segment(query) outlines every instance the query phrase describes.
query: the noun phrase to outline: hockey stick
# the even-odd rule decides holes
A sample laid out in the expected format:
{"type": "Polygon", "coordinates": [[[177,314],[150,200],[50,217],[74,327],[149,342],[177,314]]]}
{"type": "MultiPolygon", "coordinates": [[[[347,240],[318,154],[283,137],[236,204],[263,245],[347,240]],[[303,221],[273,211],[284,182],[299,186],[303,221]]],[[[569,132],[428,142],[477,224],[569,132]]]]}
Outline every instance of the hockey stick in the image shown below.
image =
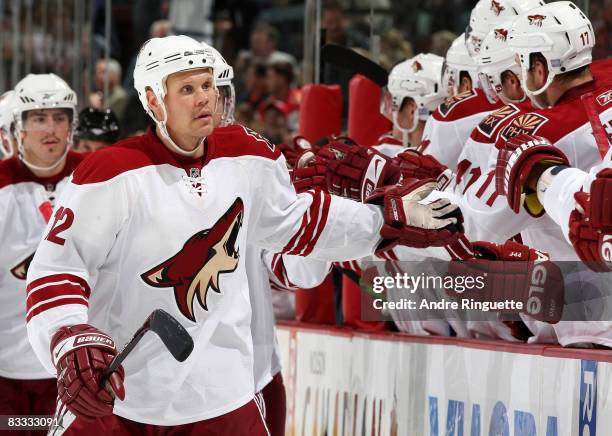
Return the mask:
{"type": "Polygon", "coordinates": [[[581,96],[581,101],[582,103],[592,128],[593,134],[600,154],[603,160],[610,146],[608,139],[595,105],[595,97],[592,92],[581,96]]]}
{"type": "MultiPolygon", "coordinates": [[[[194,347],[193,339],[184,327],[173,317],[165,311],[161,309],[156,309],[149,316],[122,350],[121,352],[117,354],[108,367],[102,374],[100,381],[100,385],[105,385],[108,378],[119,366],[132,351],[145,334],[149,331],[156,333],[168,350],[177,361],[181,362],[187,359],[191,353],[194,347]]],[[[56,413],[53,422],[58,425],[50,429],[48,434],[54,436],[61,436],[74,420],[77,417],[64,406],[58,398],[56,413]]]]}
{"type": "Polygon", "coordinates": [[[366,77],[381,87],[386,86],[389,74],[387,70],[375,62],[360,54],[354,50],[347,47],[335,44],[325,44],[321,50],[321,58],[326,62],[340,68],[348,70],[366,77]]]}

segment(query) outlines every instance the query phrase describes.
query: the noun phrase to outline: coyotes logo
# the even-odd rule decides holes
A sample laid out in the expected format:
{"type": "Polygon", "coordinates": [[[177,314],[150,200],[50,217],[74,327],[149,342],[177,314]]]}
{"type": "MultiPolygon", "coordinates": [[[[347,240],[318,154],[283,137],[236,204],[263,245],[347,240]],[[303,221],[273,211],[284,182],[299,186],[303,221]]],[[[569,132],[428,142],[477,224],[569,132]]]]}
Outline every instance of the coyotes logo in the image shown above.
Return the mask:
{"type": "Polygon", "coordinates": [[[415,73],[416,73],[423,70],[423,67],[421,63],[417,61],[414,61],[412,65],[412,68],[415,73]]]}
{"type": "Polygon", "coordinates": [[[536,14],[538,15],[530,15],[527,17],[529,21],[529,25],[534,25],[540,27],[542,27],[542,21],[547,17],[542,15],[536,14]]]}
{"type": "Polygon", "coordinates": [[[491,3],[491,10],[496,14],[494,15],[499,16],[504,9],[505,11],[505,7],[501,5],[498,1],[492,0],[491,3]]]}
{"type": "Polygon", "coordinates": [[[508,34],[508,30],[501,28],[497,29],[494,29],[494,35],[495,39],[498,39],[504,42],[507,40],[508,34]]]}
{"type": "Polygon", "coordinates": [[[25,280],[27,275],[28,270],[35,253],[32,253],[31,255],[10,270],[11,274],[16,278],[20,280],[25,280]]]}
{"type": "Polygon", "coordinates": [[[461,102],[469,99],[476,96],[476,92],[472,89],[448,98],[439,106],[438,110],[443,117],[446,117],[451,111],[451,110],[461,102]]]}
{"type": "Polygon", "coordinates": [[[512,105],[508,105],[502,107],[495,111],[490,114],[481,121],[477,127],[483,134],[490,138],[494,131],[496,127],[500,125],[501,122],[507,119],[511,116],[517,113],[519,110],[516,106],[512,105]]]}
{"type": "Polygon", "coordinates": [[[549,120],[542,115],[535,113],[528,113],[519,116],[513,120],[502,130],[501,135],[503,139],[507,141],[508,139],[525,134],[535,134],[536,130],[543,124],[549,120]]]}
{"type": "Polygon", "coordinates": [[[196,297],[201,307],[208,311],[206,298],[210,287],[215,292],[220,293],[219,282],[219,274],[233,272],[237,267],[239,259],[239,251],[236,245],[238,234],[241,227],[244,215],[244,207],[241,199],[237,198],[230,207],[211,228],[198,232],[189,238],[180,251],[170,258],[141,275],[144,282],[153,287],[160,288],[173,287],[175,299],[179,309],[184,316],[195,323],[194,302],[196,297]]]}

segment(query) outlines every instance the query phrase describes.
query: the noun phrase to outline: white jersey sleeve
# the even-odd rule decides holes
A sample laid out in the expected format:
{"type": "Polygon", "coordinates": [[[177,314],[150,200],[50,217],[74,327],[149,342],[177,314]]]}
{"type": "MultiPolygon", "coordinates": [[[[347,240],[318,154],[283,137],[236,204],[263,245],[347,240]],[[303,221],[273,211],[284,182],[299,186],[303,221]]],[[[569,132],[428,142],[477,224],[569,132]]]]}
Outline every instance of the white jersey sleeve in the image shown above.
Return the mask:
{"type": "Polygon", "coordinates": [[[313,190],[297,195],[290,182],[284,158],[281,156],[272,163],[268,165],[260,186],[256,187],[254,210],[250,218],[257,231],[250,234],[253,238],[250,242],[274,252],[303,256],[310,256],[324,260],[347,260],[360,258],[373,253],[381,240],[379,233],[384,221],[381,208],[330,195],[320,190],[313,190]]]}
{"type": "Polygon", "coordinates": [[[290,290],[303,289],[309,289],[320,285],[325,279],[329,273],[331,268],[331,262],[319,260],[314,258],[281,254],[264,251],[262,258],[269,272],[270,281],[274,283],[278,288],[290,290]]]}
{"type": "Polygon", "coordinates": [[[37,250],[28,272],[27,307],[28,336],[39,359],[50,372],[55,373],[55,369],[50,359],[49,347],[52,334],[62,326],[89,322],[88,307],[93,288],[101,275],[113,275],[112,270],[106,268],[101,269],[114,243],[123,223],[128,219],[127,193],[132,189],[120,179],[112,185],[100,184],[76,185],[70,182],[61,195],[61,206],[57,208],[44,233],[44,238],[37,250]]]}

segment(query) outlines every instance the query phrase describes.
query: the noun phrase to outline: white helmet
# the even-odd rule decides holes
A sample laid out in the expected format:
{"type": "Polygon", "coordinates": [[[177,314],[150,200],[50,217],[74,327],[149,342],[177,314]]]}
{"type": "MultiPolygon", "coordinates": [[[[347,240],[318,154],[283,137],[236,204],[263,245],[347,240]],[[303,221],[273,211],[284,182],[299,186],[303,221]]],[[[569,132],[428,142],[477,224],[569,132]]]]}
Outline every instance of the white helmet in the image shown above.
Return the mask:
{"type": "Polygon", "coordinates": [[[442,69],[444,58],[433,54],[419,54],[414,57],[398,64],[391,71],[388,78],[388,83],[381,95],[381,113],[392,121],[395,127],[405,134],[416,130],[419,120],[426,120],[429,116],[447,96],[446,88],[441,85],[442,69]],[[397,117],[405,98],[411,98],[415,101],[417,108],[415,112],[412,128],[408,129],[403,128],[399,125],[397,117]]]}
{"type": "Polygon", "coordinates": [[[544,5],[544,0],[480,0],[471,12],[469,23],[465,33],[466,43],[469,54],[475,59],[479,52],[481,44],[485,37],[493,27],[506,20],[514,18],[523,13],[531,9],[544,5]]]}
{"type": "Polygon", "coordinates": [[[523,88],[528,96],[538,95],[544,92],[552,82],[556,74],[560,74],[571,71],[590,64],[592,60],[592,49],[595,43],[595,38],[592,26],[589,20],[576,5],[568,1],[559,1],[548,4],[522,15],[514,22],[509,35],[508,43],[512,50],[519,55],[521,66],[523,88]],[[540,52],[546,60],[548,68],[548,79],[541,89],[533,91],[528,90],[526,79],[530,66],[530,54],[540,52]]]}
{"type": "Polygon", "coordinates": [[[171,74],[192,69],[209,68],[214,71],[214,57],[210,48],[206,48],[199,42],[187,36],[181,35],[172,35],[167,37],[150,39],[143,44],[137,57],[134,73],[134,86],[139,96],[142,106],[155,122],[159,129],[161,134],[165,137],[178,153],[189,156],[197,153],[198,148],[191,151],[182,150],[170,137],[166,127],[168,116],[164,102],[164,98],[166,94],[166,79],[171,74]],[[157,120],[148,105],[146,94],[147,87],[151,89],[157,99],[163,112],[163,120],[157,120]]]}
{"type": "Polygon", "coordinates": [[[73,136],[78,122],[77,109],[77,95],[63,79],[52,73],[50,74],[29,74],[16,84],[14,89],[15,93],[12,100],[12,109],[15,126],[15,136],[18,145],[19,157],[29,168],[37,170],[49,170],[59,165],[63,160],[73,142],[73,136]],[[40,167],[32,164],[25,159],[21,134],[24,130],[24,114],[29,111],[39,109],[58,109],[60,108],[70,110],[71,120],[71,129],[66,150],[60,159],[49,167],[40,167]]]}
{"type": "Polygon", "coordinates": [[[202,45],[212,51],[214,58],[214,71],[216,84],[220,93],[222,93],[224,97],[224,106],[220,126],[226,126],[234,123],[235,99],[235,89],[233,83],[234,74],[232,66],[228,64],[219,51],[202,41],[202,45]]]}
{"type": "Polygon", "coordinates": [[[1,158],[9,158],[14,154],[15,144],[14,137],[12,132],[12,128],[14,121],[12,110],[14,91],[10,90],[0,96],[0,134],[2,137],[0,140],[0,151],[4,157],[1,158]],[[10,150],[5,147],[2,138],[6,139],[10,144],[10,150]]]}
{"type": "Polygon", "coordinates": [[[520,77],[520,68],[515,59],[515,54],[508,45],[508,36],[513,20],[509,20],[494,27],[483,40],[479,54],[476,59],[479,67],[479,78],[480,84],[486,96],[491,103],[499,101],[502,90],[502,84],[501,75],[506,71],[511,71],[518,77],[520,77]]]}
{"type": "Polygon", "coordinates": [[[465,42],[465,35],[463,34],[456,38],[453,42],[446,54],[443,71],[443,85],[454,90],[455,95],[459,93],[460,79],[460,74],[463,70],[468,74],[474,87],[477,87],[478,73],[478,69],[476,64],[468,52],[465,42]]]}

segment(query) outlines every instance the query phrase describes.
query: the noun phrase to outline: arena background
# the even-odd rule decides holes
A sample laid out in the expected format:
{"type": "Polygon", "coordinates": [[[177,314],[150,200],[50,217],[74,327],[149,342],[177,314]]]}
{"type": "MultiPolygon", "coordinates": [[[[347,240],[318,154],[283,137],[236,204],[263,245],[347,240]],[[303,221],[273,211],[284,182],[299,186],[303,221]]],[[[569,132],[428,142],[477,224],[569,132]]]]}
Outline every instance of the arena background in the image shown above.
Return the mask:
{"type": "MultiPolygon", "coordinates": [[[[288,141],[299,131],[289,114],[276,118],[274,123],[263,123],[256,117],[256,105],[278,81],[289,80],[293,90],[310,83],[341,84],[346,104],[350,74],[319,63],[317,45],[327,41],[355,47],[388,69],[400,61],[422,51],[444,55],[454,38],[464,32],[474,0],[346,0],[342,2],[275,0],[6,0],[0,1],[1,47],[0,90],[8,90],[26,74],[53,72],[64,78],[79,94],[79,109],[89,106],[114,109],[124,137],[143,131],[148,123],[132,85],[132,71],[139,46],[150,37],[175,33],[191,35],[215,45],[235,68],[236,119],[279,143],[288,141]],[[261,59],[273,55],[291,67],[270,78],[261,59]]],[[[552,435],[612,434],[612,356],[608,350],[569,350],[556,346],[512,344],[498,341],[457,340],[452,338],[419,338],[344,325],[340,307],[327,313],[299,305],[280,316],[279,340],[283,354],[283,372],[288,391],[288,435],[388,434],[393,435],[552,435]]],[[[612,48],[612,0],[584,0],[575,2],[590,17],[596,34],[595,59],[609,58],[612,48]]],[[[338,284],[343,278],[330,276],[328,285],[338,284]]],[[[333,305],[333,294],[322,294],[328,305],[333,305]]]]}

